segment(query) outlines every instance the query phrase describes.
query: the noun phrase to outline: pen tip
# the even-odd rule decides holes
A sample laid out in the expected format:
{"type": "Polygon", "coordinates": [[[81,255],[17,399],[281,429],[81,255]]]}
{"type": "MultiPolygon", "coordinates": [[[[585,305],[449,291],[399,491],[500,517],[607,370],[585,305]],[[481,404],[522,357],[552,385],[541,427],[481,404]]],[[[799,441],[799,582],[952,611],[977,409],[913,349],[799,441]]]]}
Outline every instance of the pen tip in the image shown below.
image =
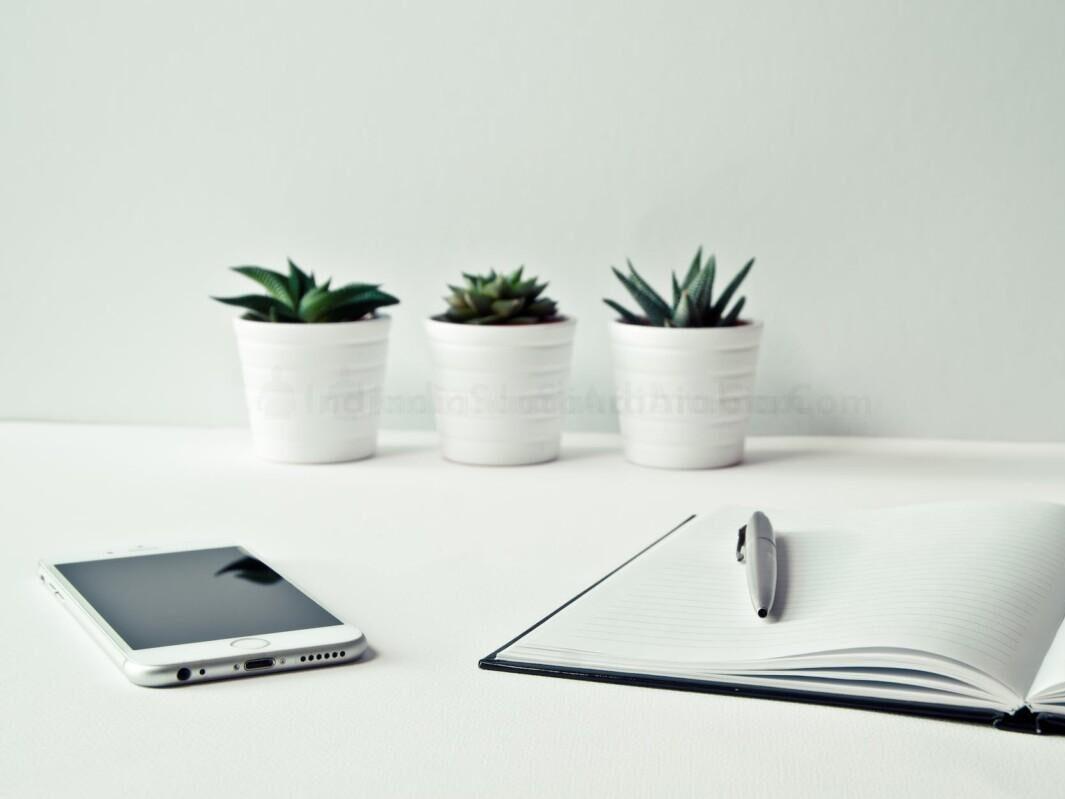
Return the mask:
{"type": "Polygon", "coordinates": [[[757,615],[761,618],[766,618],[768,614],[768,610],[765,608],[759,608],[757,611],[757,615]]]}

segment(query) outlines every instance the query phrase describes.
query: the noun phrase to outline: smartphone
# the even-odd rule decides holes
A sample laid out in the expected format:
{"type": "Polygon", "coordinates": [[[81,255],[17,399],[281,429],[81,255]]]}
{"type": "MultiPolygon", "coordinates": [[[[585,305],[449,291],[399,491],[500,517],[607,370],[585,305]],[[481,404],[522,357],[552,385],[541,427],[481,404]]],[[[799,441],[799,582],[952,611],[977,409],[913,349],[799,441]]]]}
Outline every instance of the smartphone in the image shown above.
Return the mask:
{"type": "Polygon", "coordinates": [[[65,606],[134,684],[151,687],[190,685],[202,682],[349,663],[363,655],[368,645],[360,630],[344,622],[241,545],[208,548],[140,549],[89,557],[40,561],[39,580],[65,606]]]}

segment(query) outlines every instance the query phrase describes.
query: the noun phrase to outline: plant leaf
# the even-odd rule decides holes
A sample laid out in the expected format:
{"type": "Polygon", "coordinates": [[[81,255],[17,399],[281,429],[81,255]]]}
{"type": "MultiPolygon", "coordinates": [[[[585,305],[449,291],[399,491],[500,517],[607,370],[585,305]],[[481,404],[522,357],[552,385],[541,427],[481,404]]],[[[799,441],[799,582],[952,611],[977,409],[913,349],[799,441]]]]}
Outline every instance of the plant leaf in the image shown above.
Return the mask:
{"type": "Polygon", "coordinates": [[[720,323],[720,326],[735,326],[738,322],[740,314],[745,304],[746,297],[742,295],[729,312],[723,318],[720,323]]]}
{"type": "Polygon", "coordinates": [[[715,274],[713,257],[711,257],[703,266],[691,286],[685,289],[689,296],[692,306],[693,313],[686,326],[695,327],[704,326],[709,313],[708,303],[705,298],[710,295],[715,274]]]}
{"type": "Polygon", "coordinates": [[[400,300],[383,292],[373,292],[378,295],[366,300],[360,299],[334,308],[319,321],[326,322],[354,321],[374,312],[381,307],[397,304],[400,300]]]}
{"type": "Polygon", "coordinates": [[[280,320],[299,321],[290,308],[276,299],[265,295],[243,295],[234,297],[212,297],[212,299],[225,304],[244,308],[266,319],[270,318],[273,309],[280,320]]]}
{"type": "Polygon", "coordinates": [[[636,301],[647,316],[647,322],[656,326],[662,326],[665,318],[670,314],[667,306],[663,309],[664,303],[660,297],[646,292],[634,281],[617,269],[612,267],[615,274],[636,301]]]}
{"type": "Polygon", "coordinates": [[[738,288],[752,268],[755,260],[751,259],[734,277],[722,293],[714,305],[711,310],[711,314],[710,325],[716,325],[720,319],[725,309],[738,288]]]}
{"type": "Polygon", "coordinates": [[[672,284],[672,310],[675,314],[683,291],[677,279],[676,272],[672,270],[671,274],[672,284]]]}
{"type": "Polygon", "coordinates": [[[363,293],[376,290],[379,285],[373,284],[352,283],[331,291],[326,285],[313,287],[303,298],[299,307],[299,314],[310,322],[314,320],[310,317],[315,317],[325,313],[341,305],[356,299],[363,293]]]}
{"type": "Polygon", "coordinates": [[[546,288],[547,283],[541,284],[537,284],[536,279],[532,277],[530,280],[517,282],[512,285],[513,293],[515,296],[530,299],[535,297],[546,288]]]}
{"type": "MultiPolygon", "coordinates": [[[[376,291],[381,288],[381,283],[344,283],[344,286],[332,290],[334,294],[344,291],[376,291]]],[[[324,289],[328,285],[329,281],[327,279],[322,288],[324,289]]]]}
{"type": "Polygon", "coordinates": [[[382,291],[375,287],[369,291],[364,295],[357,295],[356,301],[361,301],[365,300],[374,302],[380,307],[395,305],[400,303],[398,298],[386,292],[382,291]]]}
{"type": "Polygon", "coordinates": [[[523,299],[500,299],[491,303],[491,311],[497,316],[503,318],[509,317],[523,305],[523,299]]]}
{"type": "Polygon", "coordinates": [[[702,249],[701,245],[698,249],[681,286],[682,289],[687,289],[691,287],[693,281],[701,270],[701,263],[702,249]]]}
{"type": "Polygon", "coordinates": [[[701,315],[706,316],[712,304],[713,288],[716,275],[716,258],[712,253],[707,259],[703,267],[703,272],[707,274],[704,285],[700,294],[692,298],[696,307],[701,315]]]}
{"type": "Polygon", "coordinates": [[[300,317],[304,321],[309,321],[308,313],[306,309],[315,305],[328,295],[328,290],[315,286],[308,289],[301,299],[297,312],[300,317]]]}
{"type": "Polygon", "coordinates": [[[632,324],[644,324],[645,320],[614,301],[610,299],[603,299],[605,303],[619,314],[624,322],[632,324]]]}
{"type": "Polygon", "coordinates": [[[477,316],[476,310],[468,307],[465,306],[461,307],[453,307],[448,309],[445,313],[445,317],[451,321],[461,322],[465,322],[470,320],[477,316]]]}
{"type": "Polygon", "coordinates": [[[289,278],[289,286],[292,299],[292,306],[294,309],[298,307],[299,302],[303,296],[313,285],[310,276],[304,272],[289,258],[287,261],[290,271],[289,278]]]}
{"type": "Polygon", "coordinates": [[[326,315],[343,306],[358,302],[375,302],[379,305],[395,304],[398,299],[377,290],[377,285],[353,283],[332,291],[326,290],[320,287],[311,290],[301,301],[299,311],[301,318],[310,323],[325,321],[326,315]]]}
{"type": "Polygon", "coordinates": [[[485,295],[494,300],[501,299],[506,299],[506,293],[509,286],[504,278],[500,276],[495,276],[493,271],[491,279],[484,283],[481,290],[485,295]]]}
{"type": "Polygon", "coordinates": [[[630,279],[656,303],[663,318],[668,318],[671,312],[670,306],[665,301],[639,274],[634,267],[630,259],[626,261],[630,271],[630,279]]]}
{"type": "Polygon", "coordinates": [[[269,295],[273,297],[290,308],[294,308],[292,297],[290,292],[288,279],[283,275],[275,271],[256,266],[239,266],[230,268],[235,272],[246,276],[265,288],[269,295]]]}
{"type": "Polygon", "coordinates": [[[491,309],[493,304],[490,298],[483,294],[471,291],[467,291],[462,295],[466,305],[471,308],[478,314],[487,314],[491,309]]]}
{"type": "Polygon", "coordinates": [[[557,303],[549,299],[543,299],[528,305],[526,310],[535,317],[548,318],[555,316],[557,312],[557,303]]]}
{"type": "Polygon", "coordinates": [[[681,296],[676,313],[674,315],[672,321],[674,327],[698,327],[698,312],[692,301],[691,295],[688,290],[683,290],[681,296]]]}

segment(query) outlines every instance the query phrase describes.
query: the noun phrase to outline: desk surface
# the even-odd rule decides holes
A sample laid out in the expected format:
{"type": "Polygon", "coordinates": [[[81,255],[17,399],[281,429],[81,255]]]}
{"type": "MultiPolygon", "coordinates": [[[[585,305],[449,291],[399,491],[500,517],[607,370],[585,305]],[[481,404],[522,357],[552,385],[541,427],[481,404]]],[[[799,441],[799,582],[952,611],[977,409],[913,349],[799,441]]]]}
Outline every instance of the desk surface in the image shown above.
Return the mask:
{"type": "Polygon", "coordinates": [[[980,727],[814,706],[566,681],[477,670],[476,660],[611,569],[690,512],[729,502],[775,506],[869,506],[949,499],[1026,498],[1065,501],[1065,446],[813,438],[753,439],[743,467],[705,472],[657,472],[625,463],[612,436],[567,435],[562,461],[541,466],[487,469],[442,462],[430,434],[385,433],[377,459],[335,466],[282,466],[253,459],[244,431],[0,423],[0,494],[3,510],[0,621],[5,653],[0,662],[0,796],[198,795],[339,797],[364,789],[370,795],[774,795],[918,794],[1037,795],[1065,781],[1065,739],[1001,733],[980,727]],[[37,557],[136,544],[215,543],[245,542],[366,632],[376,656],[358,665],[164,691],[130,685],[33,577],[37,557]],[[765,759],[753,760],[758,739],[765,759]]]}

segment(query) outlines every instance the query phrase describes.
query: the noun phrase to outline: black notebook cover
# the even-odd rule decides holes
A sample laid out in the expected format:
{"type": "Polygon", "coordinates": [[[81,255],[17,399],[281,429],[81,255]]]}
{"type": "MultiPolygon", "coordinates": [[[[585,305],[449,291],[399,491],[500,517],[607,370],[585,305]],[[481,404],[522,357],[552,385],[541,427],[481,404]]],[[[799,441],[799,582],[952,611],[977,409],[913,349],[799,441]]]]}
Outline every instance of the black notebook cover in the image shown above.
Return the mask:
{"type": "Polygon", "coordinates": [[[989,725],[998,729],[1037,734],[1065,734],[1065,719],[1045,713],[1033,713],[1025,707],[1011,715],[996,711],[950,706],[823,694],[668,677],[627,672],[618,672],[499,660],[497,655],[605,581],[695,518],[693,514],[619,566],[512,639],[481,659],[478,664],[482,669],[655,688],[718,694],[825,705],[989,725]]]}

